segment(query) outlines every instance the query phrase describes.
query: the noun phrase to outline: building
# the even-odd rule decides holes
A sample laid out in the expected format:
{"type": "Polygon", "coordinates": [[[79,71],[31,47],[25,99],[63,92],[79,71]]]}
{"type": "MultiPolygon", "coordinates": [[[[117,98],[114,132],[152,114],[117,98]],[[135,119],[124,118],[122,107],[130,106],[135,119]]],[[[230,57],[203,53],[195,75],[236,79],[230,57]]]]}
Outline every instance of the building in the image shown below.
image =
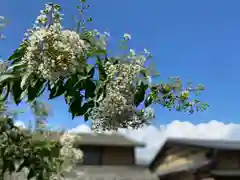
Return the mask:
{"type": "Polygon", "coordinates": [[[72,179],[77,180],[75,179],[102,180],[158,180],[157,176],[149,170],[147,166],[140,166],[136,164],[135,159],[135,148],[140,148],[146,146],[142,143],[136,142],[125,137],[121,135],[113,133],[111,134],[85,134],[81,133],[79,142],[77,142],[77,147],[81,149],[84,153],[83,162],[78,166],[70,173],[66,174],[69,180],[72,179]]]}
{"type": "Polygon", "coordinates": [[[208,179],[221,180],[240,180],[240,141],[224,141],[208,140],[186,139],[168,139],[156,155],[152,162],[150,163],[149,168],[150,170],[158,175],[160,180],[204,180],[208,179]]]}
{"type": "MultiPolygon", "coordinates": [[[[135,148],[140,148],[145,146],[144,144],[129,139],[121,135],[115,133],[109,134],[95,134],[79,133],[79,141],[76,142],[76,148],[79,148],[84,152],[83,161],[76,165],[71,172],[65,174],[65,179],[68,180],[158,180],[158,176],[151,172],[148,168],[148,166],[140,166],[136,164],[135,159],[135,148]]],[[[20,172],[10,175],[6,174],[4,179],[9,180],[26,180],[28,175],[24,172],[20,172]]],[[[60,133],[55,133],[51,132],[46,134],[50,139],[59,139],[60,133]]]]}
{"type": "MultiPolygon", "coordinates": [[[[143,166],[137,165],[135,159],[135,148],[143,148],[144,144],[129,139],[119,134],[114,133],[110,134],[96,134],[78,133],[80,138],[76,143],[76,148],[80,148],[84,154],[82,162],[78,164],[71,172],[65,174],[66,180],[240,180],[240,141],[224,141],[208,140],[186,139],[175,139],[173,138],[167,139],[156,155],[153,160],[149,165],[143,166]]],[[[19,180],[26,179],[26,174],[14,174],[14,180],[19,180]]],[[[47,136],[54,139],[59,138],[59,133],[51,133],[47,136]]],[[[8,180],[12,180],[12,177],[4,179],[8,180]]]]}

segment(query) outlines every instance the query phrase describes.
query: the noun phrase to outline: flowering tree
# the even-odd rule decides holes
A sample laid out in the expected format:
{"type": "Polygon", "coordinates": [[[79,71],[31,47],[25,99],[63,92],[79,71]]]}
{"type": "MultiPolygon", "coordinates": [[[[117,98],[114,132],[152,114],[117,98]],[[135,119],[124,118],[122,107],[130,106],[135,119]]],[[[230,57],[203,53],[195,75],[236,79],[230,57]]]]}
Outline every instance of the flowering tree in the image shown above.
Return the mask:
{"type": "MultiPolygon", "coordinates": [[[[74,134],[66,133],[68,132],[63,133],[59,132],[55,138],[51,138],[53,132],[41,131],[31,131],[17,127],[14,124],[13,118],[18,114],[15,113],[7,107],[7,103],[0,103],[0,154],[0,180],[15,180],[36,178],[34,179],[39,180],[45,180],[54,179],[59,180],[64,178],[64,173],[69,171],[73,168],[76,163],[81,161],[83,155],[81,149],[75,149],[74,144],[79,138],[74,134]]],[[[40,117],[39,112],[37,117],[40,117]]]]}
{"type": "MultiPolygon", "coordinates": [[[[120,128],[137,128],[150,123],[154,116],[151,105],[155,104],[168,109],[192,113],[196,111],[201,111],[206,109],[208,105],[189,95],[205,90],[201,84],[196,86],[190,85],[184,86],[179,78],[171,78],[165,83],[155,83],[154,78],[160,76],[147,65],[152,56],[146,49],[138,53],[132,49],[128,49],[127,44],[132,37],[126,33],[121,40],[120,53],[113,56],[108,53],[108,45],[109,33],[101,33],[87,28],[87,23],[92,21],[92,18],[84,18],[84,13],[89,7],[85,0],[81,0],[81,6],[77,7],[80,14],[80,19],[77,23],[76,29],[64,29],[61,22],[63,17],[60,6],[56,4],[46,4],[45,9],[41,11],[33,27],[26,32],[22,42],[9,58],[7,62],[2,62],[0,77],[0,89],[2,103],[11,95],[16,105],[25,100],[32,105],[38,122],[46,118],[46,111],[37,111],[42,107],[37,100],[47,90],[50,100],[63,95],[72,117],[83,116],[86,121],[90,119],[94,130],[116,130],[120,128]],[[95,60],[93,64],[89,61],[95,60]]],[[[82,156],[81,151],[74,149],[75,136],[67,133],[63,134],[60,141],[50,141],[45,135],[38,132],[26,133],[15,126],[12,119],[6,116],[0,127],[4,129],[0,133],[1,144],[0,149],[3,158],[1,162],[2,180],[5,172],[21,171],[25,166],[27,169],[28,179],[34,177],[38,180],[60,178],[62,171],[68,169],[69,165],[74,165],[75,160],[80,160],[82,156]]]]}
{"type": "Polygon", "coordinates": [[[179,78],[172,78],[168,83],[152,83],[152,79],[157,76],[145,64],[152,56],[145,48],[143,52],[137,53],[131,49],[126,54],[127,46],[127,42],[132,38],[128,33],[123,36],[121,49],[125,49],[122,54],[115,56],[110,56],[107,49],[109,33],[101,33],[96,30],[87,29],[86,24],[93,19],[87,18],[83,21],[83,12],[89,7],[85,0],[81,0],[82,5],[78,7],[81,18],[78,22],[76,30],[63,28],[61,22],[62,16],[60,6],[56,4],[47,4],[38,17],[33,27],[25,33],[25,37],[20,46],[8,59],[10,64],[6,72],[0,76],[0,82],[3,87],[7,88],[7,93],[12,95],[17,105],[26,97],[28,102],[34,101],[38,97],[47,90],[49,93],[49,100],[63,95],[68,106],[73,118],[77,116],[84,116],[85,120],[91,119],[93,123],[93,129],[102,130],[106,130],[130,127],[137,128],[149,122],[154,116],[153,112],[150,108],[152,104],[157,104],[168,109],[175,109],[178,111],[186,111],[190,113],[207,109],[207,105],[196,99],[189,98],[192,92],[198,92],[204,90],[203,86],[183,86],[179,78]],[[90,59],[96,61],[93,63],[89,63],[90,59]]]}
{"type": "MultiPolygon", "coordinates": [[[[43,180],[54,179],[59,180],[64,178],[63,174],[67,171],[71,170],[76,163],[81,161],[83,155],[81,149],[75,149],[74,144],[77,139],[77,135],[66,133],[57,133],[57,139],[49,139],[51,132],[46,132],[43,126],[49,114],[49,108],[45,103],[35,100],[30,102],[30,105],[34,114],[36,123],[35,129],[30,128],[27,130],[14,125],[14,119],[18,114],[20,112],[11,110],[8,106],[9,102],[7,100],[3,101],[7,96],[9,86],[4,83],[1,86],[1,90],[3,97],[0,103],[0,176],[0,180],[11,180],[30,179],[34,178],[37,180],[43,180]]],[[[7,72],[8,66],[6,62],[2,61],[0,63],[0,74],[4,74],[7,72]]],[[[3,22],[4,18],[0,16],[1,23],[0,26],[4,27],[5,23],[3,22]]],[[[5,37],[1,33],[1,38],[5,37]]]]}

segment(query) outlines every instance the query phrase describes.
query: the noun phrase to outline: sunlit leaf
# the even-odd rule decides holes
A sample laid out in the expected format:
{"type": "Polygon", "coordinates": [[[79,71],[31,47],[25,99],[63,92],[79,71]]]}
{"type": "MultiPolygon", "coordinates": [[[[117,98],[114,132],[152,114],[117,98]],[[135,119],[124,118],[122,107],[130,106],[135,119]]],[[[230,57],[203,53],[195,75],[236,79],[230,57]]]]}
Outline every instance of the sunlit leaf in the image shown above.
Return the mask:
{"type": "Polygon", "coordinates": [[[149,86],[141,82],[139,86],[138,85],[137,90],[134,97],[134,103],[136,106],[136,107],[140,105],[143,101],[145,97],[145,93],[148,87],[149,86]]]}

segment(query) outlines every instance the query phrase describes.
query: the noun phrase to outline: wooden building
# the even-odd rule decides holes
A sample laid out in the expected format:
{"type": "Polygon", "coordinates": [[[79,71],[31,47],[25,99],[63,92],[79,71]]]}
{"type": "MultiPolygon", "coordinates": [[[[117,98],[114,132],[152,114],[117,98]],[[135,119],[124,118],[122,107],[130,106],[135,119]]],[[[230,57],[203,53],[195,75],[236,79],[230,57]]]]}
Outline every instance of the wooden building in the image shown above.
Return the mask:
{"type": "Polygon", "coordinates": [[[121,135],[113,133],[114,134],[79,134],[80,138],[79,142],[77,142],[78,147],[83,151],[84,155],[82,163],[70,173],[66,174],[69,180],[118,180],[159,180],[156,174],[151,172],[148,168],[148,166],[140,166],[136,164],[135,159],[135,148],[140,148],[146,146],[142,143],[136,142],[125,137],[121,135]]]}
{"type": "MultiPolygon", "coordinates": [[[[76,143],[76,148],[80,148],[83,152],[83,161],[76,166],[71,172],[65,173],[65,180],[158,180],[158,176],[150,171],[147,166],[140,166],[136,164],[135,159],[135,148],[140,148],[146,146],[142,143],[136,142],[116,133],[110,134],[102,134],[78,133],[79,139],[76,143]]],[[[27,172],[20,172],[10,175],[6,174],[5,179],[8,180],[27,180],[27,172]]],[[[46,134],[49,138],[57,140],[60,134],[51,132],[46,134]]],[[[38,138],[40,137],[37,133],[36,136],[38,138]]]]}
{"type": "MultiPolygon", "coordinates": [[[[79,163],[71,172],[65,174],[66,180],[240,180],[240,141],[224,141],[208,140],[186,139],[167,139],[156,155],[153,160],[149,165],[143,166],[137,165],[135,159],[135,148],[144,148],[144,144],[131,140],[119,134],[114,133],[110,134],[97,134],[79,133],[79,139],[76,143],[76,148],[80,148],[84,152],[83,162],[79,163]]],[[[26,174],[22,173],[19,173],[4,179],[9,180],[22,180],[26,179],[26,174]]],[[[51,133],[47,136],[54,139],[59,138],[59,133],[51,133]]]]}
{"type": "Polygon", "coordinates": [[[163,145],[149,166],[150,170],[158,175],[160,180],[204,180],[208,179],[221,180],[240,180],[240,141],[226,141],[208,140],[186,139],[168,139],[163,145]]]}

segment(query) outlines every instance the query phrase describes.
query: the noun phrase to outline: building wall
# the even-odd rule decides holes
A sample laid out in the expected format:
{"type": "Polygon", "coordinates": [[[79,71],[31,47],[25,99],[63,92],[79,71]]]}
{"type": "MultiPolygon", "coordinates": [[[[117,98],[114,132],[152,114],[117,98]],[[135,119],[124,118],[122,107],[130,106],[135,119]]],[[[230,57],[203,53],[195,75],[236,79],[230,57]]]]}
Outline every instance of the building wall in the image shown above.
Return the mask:
{"type": "Polygon", "coordinates": [[[195,180],[195,178],[193,174],[189,172],[180,172],[182,173],[178,173],[170,175],[169,176],[160,178],[160,180],[195,180]]]}
{"type": "Polygon", "coordinates": [[[78,166],[66,177],[68,177],[74,180],[80,179],[85,180],[158,180],[158,179],[157,175],[149,171],[150,170],[146,167],[136,166],[78,166]]]}
{"type": "Polygon", "coordinates": [[[214,179],[212,180],[239,180],[240,178],[240,177],[228,176],[224,176],[226,177],[214,177],[214,179]]]}
{"type": "Polygon", "coordinates": [[[134,165],[135,163],[135,154],[134,147],[119,147],[109,146],[103,147],[95,146],[97,147],[91,146],[85,146],[79,148],[83,150],[84,157],[83,155],[84,161],[83,159],[83,164],[88,165],[134,165]]]}
{"type": "Polygon", "coordinates": [[[225,169],[225,170],[229,169],[234,170],[234,169],[239,170],[240,166],[240,151],[221,151],[217,153],[216,162],[217,169],[225,169]]]}
{"type": "Polygon", "coordinates": [[[173,169],[180,168],[185,165],[190,166],[206,161],[207,159],[205,156],[206,152],[204,151],[197,151],[199,152],[191,153],[184,153],[184,155],[181,153],[175,153],[167,155],[166,157],[161,164],[160,163],[156,169],[157,172],[162,172],[167,171],[173,169]]]}
{"type": "Polygon", "coordinates": [[[176,175],[171,178],[171,180],[195,180],[194,175],[191,173],[180,173],[176,175]]]}
{"type": "Polygon", "coordinates": [[[103,151],[102,164],[107,165],[131,165],[135,164],[135,153],[133,148],[131,147],[105,147],[103,151]]]}

